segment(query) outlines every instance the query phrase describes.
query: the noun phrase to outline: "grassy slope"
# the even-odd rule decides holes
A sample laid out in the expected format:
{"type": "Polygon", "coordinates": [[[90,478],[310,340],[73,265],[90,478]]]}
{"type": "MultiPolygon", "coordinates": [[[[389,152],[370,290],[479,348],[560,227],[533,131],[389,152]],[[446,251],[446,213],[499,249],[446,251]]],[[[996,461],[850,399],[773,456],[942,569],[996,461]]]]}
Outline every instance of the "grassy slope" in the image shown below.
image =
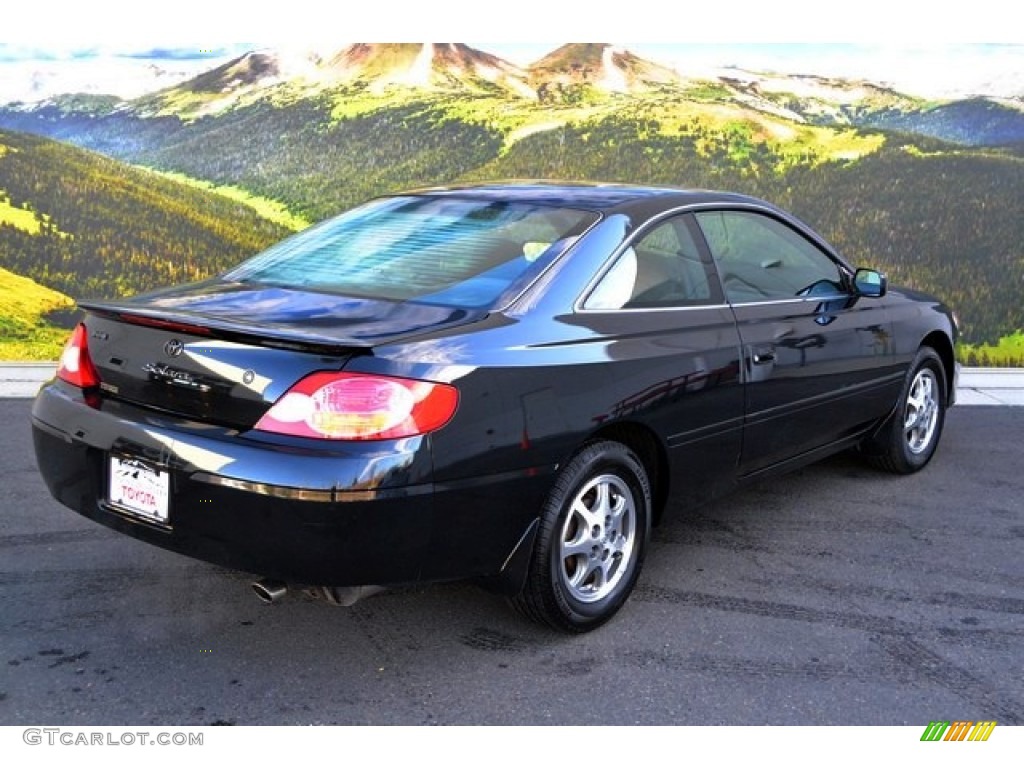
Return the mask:
{"type": "Polygon", "coordinates": [[[29,279],[0,268],[0,360],[56,360],[69,331],[56,327],[46,321],[45,315],[53,310],[70,309],[75,305],[70,297],[42,286],[29,279]]]}
{"type": "Polygon", "coordinates": [[[31,235],[40,233],[41,223],[35,211],[12,206],[10,202],[0,197],[0,224],[7,224],[31,235]]]}

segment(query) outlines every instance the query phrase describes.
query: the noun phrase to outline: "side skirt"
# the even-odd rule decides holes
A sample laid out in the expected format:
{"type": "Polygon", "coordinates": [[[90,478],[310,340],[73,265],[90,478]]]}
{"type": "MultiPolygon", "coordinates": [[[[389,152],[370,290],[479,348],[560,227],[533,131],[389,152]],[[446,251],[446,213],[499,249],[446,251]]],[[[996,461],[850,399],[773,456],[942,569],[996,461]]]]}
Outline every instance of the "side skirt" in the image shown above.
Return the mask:
{"type": "MultiPolygon", "coordinates": [[[[791,458],[754,471],[740,477],[738,482],[741,486],[761,479],[765,477],[783,474],[817,462],[827,457],[857,446],[869,435],[878,429],[879,424],[872,423],[868,428],[829,444],[811,450],[791,458]]],[[[881,424],[885,423],[886,419],[882,419],[881,424]]]]}

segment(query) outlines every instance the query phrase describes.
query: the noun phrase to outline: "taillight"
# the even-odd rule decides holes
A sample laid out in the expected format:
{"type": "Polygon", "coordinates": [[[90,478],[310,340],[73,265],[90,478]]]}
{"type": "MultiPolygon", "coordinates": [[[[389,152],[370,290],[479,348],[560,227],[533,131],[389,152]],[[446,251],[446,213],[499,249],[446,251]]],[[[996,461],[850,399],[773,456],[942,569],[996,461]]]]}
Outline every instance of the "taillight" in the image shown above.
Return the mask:
{"type": "Polygon", "coordinates": [[[86,325],[79,323],[75,328],[65,346],[59,362],[57,377],[77,387],[88,390],[99,386],[100,378],[91,360],[88,349],[86,325]]]}
{"type": "Polygon", "coordinates": [[[325,439],[358,440],[395,439],[425,434],[437,430],[449,421],[454,414],[458,403],[458,391],[450,385],[388,376],[354,373],[318,372],[303,378],[280,398],[255,425],[256,429],[283,434],[325,439]]]}

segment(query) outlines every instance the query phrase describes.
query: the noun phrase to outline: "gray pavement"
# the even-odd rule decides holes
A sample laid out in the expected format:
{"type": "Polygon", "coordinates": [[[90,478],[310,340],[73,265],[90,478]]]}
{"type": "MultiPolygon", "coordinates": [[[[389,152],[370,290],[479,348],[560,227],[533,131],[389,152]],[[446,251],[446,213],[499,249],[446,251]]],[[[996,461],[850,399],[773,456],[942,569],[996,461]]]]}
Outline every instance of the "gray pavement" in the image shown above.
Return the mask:
{"type": "MultiPolygon", "coordinates": [[[[1024,369],[998,368],[964,368],[961,372],[958,393],[958,403],[962,405],[1003,405],[1024,406],[1024,369]]],[[[57,363],[0,363],[0,398],[23,398],[34,397],[41,384],[53,376],[57,363]]]]}
{"type": "Polygon", "coordinates": [[[403,724],[907,724],[922,728],[932,720],[996,720],[1001,725],[1024,725],[1024,478],[1019,467],[1024,408],[953,408],[933,464],[909,478],[878,473],[847,454],[747,489],[693,513],[673,515],[656,531],[636,593],[615,620],[592,634],[569,638],[529,624],[473,585],[451,584],[390,590],[344,610],[297,595],[271,607],[259,604],[248,589],[249,577],[190,560],[119,535],[64,509],[49,497],[35,467],[29,428],[29,401],[0,400],[0,422],[7,426],[0,457],[0,725],[403,724]]]}

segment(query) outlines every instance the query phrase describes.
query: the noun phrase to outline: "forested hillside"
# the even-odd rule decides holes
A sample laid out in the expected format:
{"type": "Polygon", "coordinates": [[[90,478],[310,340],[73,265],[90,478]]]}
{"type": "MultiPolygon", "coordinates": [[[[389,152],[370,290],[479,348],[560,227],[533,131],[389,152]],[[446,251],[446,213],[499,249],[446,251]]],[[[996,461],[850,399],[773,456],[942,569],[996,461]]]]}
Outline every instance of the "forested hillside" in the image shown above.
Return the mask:
{"type": "Polygon", "coordinates": [[[987,100],[975,98],[911,111],[883,110],[866,116],[862,122],[865,126],[886,128],[929,136],[971,146],[989,146],[1019,144],[1024,141],[1024,117],[1020,108],[1014,108],[987,100]]]}
{"type": "Polygon", "coordinates": [[[1024,326],[1024,189],[1024,161],[997,153],[972,153],[950,148],[921,153],[916,147],[893,140],[882,150],[844,168],[825,166],[812,170],[797,169],[787,176],[787,190],[779,190],[779,200],[813,223],[856,263],[880,265],[897,282],[939,295],[958,311],[968,342],[993,341],[1024,326]]]}
{"type": "Polygon", "coordinates": [[[264,219],[246,205],[77,148],[35,136],[0,131],[0,266],[75,298],[133,293],[169,283],[199,279],[232,264],[286,235],[288,230],[264,219]]]}
{"type": "Polygon", "coordinates": [[[334,121],[331,117],[332,105],[328,99],[307,100],[283,109],[264,102],[183,126],[172,139],[151,149],[130,154],[133,161],[222,183],[242,186],[266,197],[284,201],[293,212],[317,221],[348,208],[374,195],[405,187],[437,184],[455,179],[497,155],[503,142],[501,134],[480,124],[459,120],[434,103],[422,100],[334,121]]]}

